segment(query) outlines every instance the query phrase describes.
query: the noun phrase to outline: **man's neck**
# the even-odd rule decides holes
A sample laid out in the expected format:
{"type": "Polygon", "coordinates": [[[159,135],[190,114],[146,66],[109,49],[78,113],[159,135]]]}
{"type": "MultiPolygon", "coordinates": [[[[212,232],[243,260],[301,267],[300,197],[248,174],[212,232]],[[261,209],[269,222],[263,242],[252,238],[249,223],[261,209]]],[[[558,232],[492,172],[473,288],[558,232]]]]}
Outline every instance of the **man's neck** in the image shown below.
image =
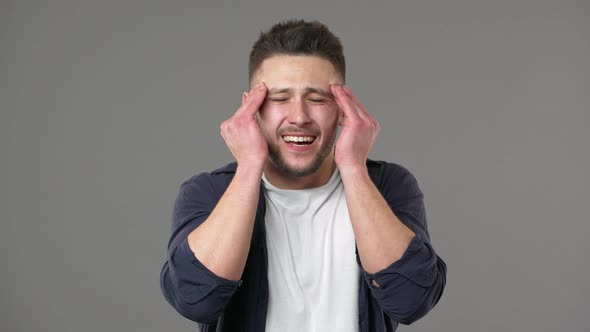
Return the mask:
{"type": "Polygon", "coordinates": [[[264,173],[267,180],[276,188],[293,190],[298,189],[307,189],[319,187],[325,185],[330,179],[334,172],[336,165],[333,158],[326,158],[318,170],[310,175],[294,178],[285,177],[280,174],[277,168],[268,161],[264,168],[264,173]]]}

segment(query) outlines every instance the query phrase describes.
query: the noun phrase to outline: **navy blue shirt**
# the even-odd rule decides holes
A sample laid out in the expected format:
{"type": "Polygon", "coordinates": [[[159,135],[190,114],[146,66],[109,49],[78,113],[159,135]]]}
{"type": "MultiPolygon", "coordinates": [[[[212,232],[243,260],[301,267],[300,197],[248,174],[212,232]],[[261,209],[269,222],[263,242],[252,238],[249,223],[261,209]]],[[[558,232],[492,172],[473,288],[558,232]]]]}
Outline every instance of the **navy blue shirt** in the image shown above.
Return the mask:
{"type": "MultiPolygon", "coordinates": [[[[172,220],[172,232],[168,247],[167,259],[161,271],[160,283],[162,291],[167,301],[183,316],[198,323],[202,331],[264,331],[268,303],[267,254],[264,225],[265,203],[262,181],[249,254],[241,280],[235,281],[223,278],[208,270],[195,256],[188,245],[187,236],[207,218],[229,185],[236,171],[236,163],[232,163],[211,172],[198,174],[182,183],[174,205],[172,220]]],[[[427,226],[422,193],[414,176],[402,166],[381,161],[367,160],[367,168],[371,179],[385,199],[396,216],[416,234],[401,258],[386,268],[373,274],[367,273],[361,265],[357,250],[356,257],[361,273],[358,301],[359,314],[358,323],[360,332],[375,332],[396,331],[398,323],[410,324],[427,314],[441,298],[446,282],[446,264],[436,253],[431,245],[427,226]]]]}

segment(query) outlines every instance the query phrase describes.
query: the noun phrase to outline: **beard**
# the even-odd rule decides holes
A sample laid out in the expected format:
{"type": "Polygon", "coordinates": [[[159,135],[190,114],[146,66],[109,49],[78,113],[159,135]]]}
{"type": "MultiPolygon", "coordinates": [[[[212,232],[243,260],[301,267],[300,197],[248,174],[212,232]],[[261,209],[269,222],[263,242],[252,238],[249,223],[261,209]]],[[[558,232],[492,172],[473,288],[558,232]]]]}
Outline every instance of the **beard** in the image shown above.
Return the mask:
{"type": "Polygon", "coordinates": [[[269,154],[269,158],[277,168],[282,175],[287,178],[296,178],[310,175],[316,172],[322,165],[325,159],[328,157],[332,150],[336,137],[336,130],[328,138],[329,143],[318,151],[311,161],[306,167],[299,169],[295,168],[288,164],[280,150],[279,144],[274,142],[270,142],[267,139],[269,154]]]}

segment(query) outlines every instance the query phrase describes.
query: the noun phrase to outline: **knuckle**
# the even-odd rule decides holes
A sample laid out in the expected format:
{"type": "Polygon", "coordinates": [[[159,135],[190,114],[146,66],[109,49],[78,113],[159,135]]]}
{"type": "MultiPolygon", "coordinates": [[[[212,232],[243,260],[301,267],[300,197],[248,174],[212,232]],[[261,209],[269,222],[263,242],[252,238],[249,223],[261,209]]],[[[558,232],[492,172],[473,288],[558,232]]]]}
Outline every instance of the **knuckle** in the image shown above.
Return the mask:
{"type": "Polygon", "coordinates": [[[245,108],[246,109],[250,98],[244,102],[241,106],[237,108],[236,113],[235,111],[234,116],[236,116],[243,112],[244,112],[245,108]]]}
{"type": "Polygon", "coordinates": [[[363,128],[364,126],[362,122],[360,121],[352,121],[351,124],[351,128],[355,130],[358,130],[363,128]]]}
{"type": "Polygon", "coordinates": [[[228,132],[232,130],[235,126],[234,121],[232,120],[226,120],[222,125],[221,129],[226,132],[228,132]]]}

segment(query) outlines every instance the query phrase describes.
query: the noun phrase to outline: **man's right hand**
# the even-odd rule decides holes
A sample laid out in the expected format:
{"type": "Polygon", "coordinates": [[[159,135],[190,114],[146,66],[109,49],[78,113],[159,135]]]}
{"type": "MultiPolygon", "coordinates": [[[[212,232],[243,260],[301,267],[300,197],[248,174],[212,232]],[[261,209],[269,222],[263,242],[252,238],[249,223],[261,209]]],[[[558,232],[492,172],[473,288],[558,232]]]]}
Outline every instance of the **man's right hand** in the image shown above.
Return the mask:
{"type": "Polygon", "coordinates": [[[196,258],[213,273],[223,278],[236,281],[241,279],[248,255],[251,241],[259,197],[261,176],[268,154],[268,146],[255,117],[266,96],[267,90],[264,84],[259,84],[242,98],[242,104],[231,118],[224,121],[220,127],[222,136],[238,163],[238,168],[228,187],[207,218],[187,236],[188,245],[196,258]]]}
{"type": "Polygon", "coordinates": [[[246,99],[232,117],[222,122],[220,126],[221,134],[228,147],[236,160],[239,166],[249,166],[261,169],[263,167],[268,155],[268,145],[257,122],[255,117],[266,96],[267,89],[264,83],[260,82],[255,88],[251,90],[246,99]]]}

